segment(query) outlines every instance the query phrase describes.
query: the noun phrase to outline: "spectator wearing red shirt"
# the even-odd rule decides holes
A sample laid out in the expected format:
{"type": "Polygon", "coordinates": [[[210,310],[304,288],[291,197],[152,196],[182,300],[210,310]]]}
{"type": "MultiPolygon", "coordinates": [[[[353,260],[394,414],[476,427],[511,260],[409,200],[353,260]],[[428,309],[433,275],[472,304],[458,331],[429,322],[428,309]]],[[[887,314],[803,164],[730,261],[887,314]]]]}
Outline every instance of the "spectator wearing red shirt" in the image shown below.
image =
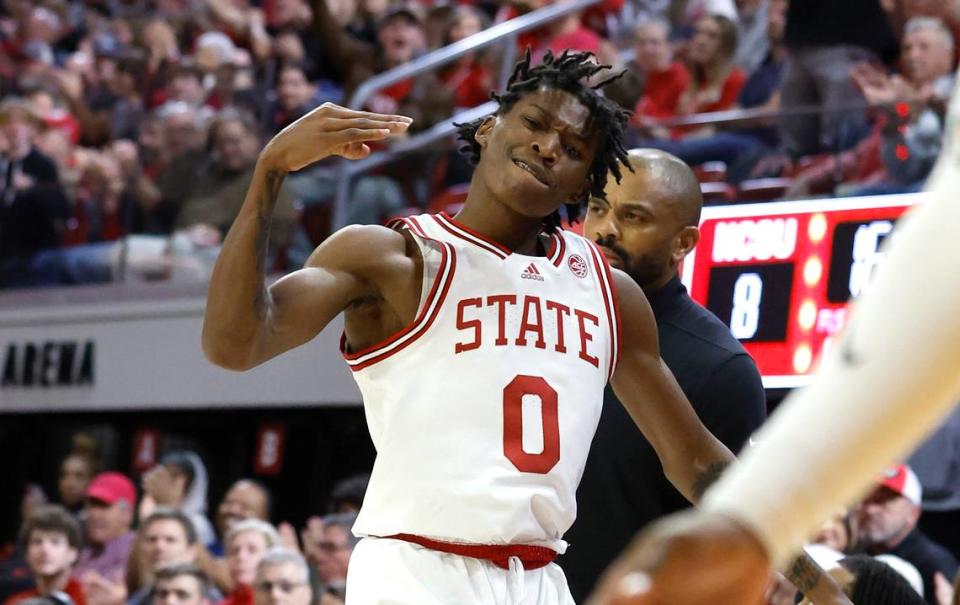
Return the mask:
{"type": "MultiPolygon", "coordinates": [[[[737,46],[737,26],[729,19],[720,15],[706,15],[697,21],[694,35],[689,46],[688,61],[691,78],[677,105],[675,114],[680,116],[725,110],[733,107],[746,80],[746,75],[732,64],[737,46]]],[[[676,139],[692,136],[705,136],[712,133],[712,128],[677,127],[670,129],[669,137],[676,139]]]]}
{"type": "MultiPolygon", "coordinates": [[[[615,47],[595,32],[584,25],[585,16],[581,10],[563,16],[545,27],[518,36],[518,43],[521,50],[531,50],[535,62],[539,62],[549,49],[556,55],[565,50],[593,52],[603,63],[616,63],[617,53],[615,47]]],[[[530,11],[545,7],[549,4],[548,0],[512,0],[511,5],[502,10],[497,18],[498,22],[508,20],[530,11]]]]}
{"type": "MultiPolygon", "coordinates": [[[[477,106],[488,100],[490,91],[494,88],[491,71],[482,54],[472,53],[461,58],[439,74],[440,81],[455,94],[454,103],[457,108],[468,108],[477,106]]],[[[460,41],[489,27],[489,19],[477,9],[471,6],[457,6],[451,12],[445,38],[443,44],[448,45],[460,41]]]]}
{"type": "Polygon", "coordinates": [[[658,119],[674,115],[682,95],[690,81],[690,74],[681,61],[674,61],[669,39],[671,26],[664,20],[650,20],[640,25],[636,30],[634,40],[635,60],[627,65],[624,77],[613,83],[606,94],[626,108],[634,110],[635,121],[644,117],[658,119]]]}
{"type": "Polygon", "coordinates": [[[80,583],[71,577],[72,567],[77,562],[81,539],[81,528],[75,517],[62,507],[49,505],[37,508],[24,522],[20,532],[20,540],[26,551],[26,559],[36,583],[34,588],[12,595],[5,601],[3,605],[13,605],[29,598],[40,596],[47,596],[59,592],[66,593],[76,605],[86,605],[85,596],[80,583]]]}
{"type": "MultiPolygon", "coordinates": [[[[689,58],[691,81],[681,99],[677,114],[683,115],[717,111],[732,108],[746,80],[746,75],[732,64],[737,49],[737,34],[736,25],[728,18],[718,15],[708,15],[698,20],[689,50],[689,58]]],[[[684,129],[675,129],[673,133],[675,138],[691,131],[684,129]]]]}

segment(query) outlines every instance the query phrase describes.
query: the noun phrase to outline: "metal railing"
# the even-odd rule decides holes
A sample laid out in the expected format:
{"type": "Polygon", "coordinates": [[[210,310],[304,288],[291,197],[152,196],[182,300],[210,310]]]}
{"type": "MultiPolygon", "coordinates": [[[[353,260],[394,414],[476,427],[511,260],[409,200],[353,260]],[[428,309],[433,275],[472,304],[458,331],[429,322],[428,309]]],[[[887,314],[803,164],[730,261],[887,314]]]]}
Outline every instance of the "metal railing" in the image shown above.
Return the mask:
{"type": "MultiPolygon", "coordinates": [[[[396,83],[438,68],[471,53],[498,43],[505,43],[499,74],[499,88],[504,88],[517,58],[517,38],[520,34],[536,29],[576,11],[598,4],[602,0],[569,0],[556,3],[496,25],[462,40],[431,52],[409,62],[370,78],[358,87],[348,102],[348,107],[360,109],[377,91],[396,83]]],[[[493,113],[498,105],[492,101],[459,113],[423,131],[391,145],[388,149],[374,154],[360,161],[342,161],[339,169],[333,213],[333,228],[338,229],[346,225],[347,203],[352,179],[358,174],[393,161],[400,155],[425,148],[456,133],[453,122],[467,122],[493,113]]]]}

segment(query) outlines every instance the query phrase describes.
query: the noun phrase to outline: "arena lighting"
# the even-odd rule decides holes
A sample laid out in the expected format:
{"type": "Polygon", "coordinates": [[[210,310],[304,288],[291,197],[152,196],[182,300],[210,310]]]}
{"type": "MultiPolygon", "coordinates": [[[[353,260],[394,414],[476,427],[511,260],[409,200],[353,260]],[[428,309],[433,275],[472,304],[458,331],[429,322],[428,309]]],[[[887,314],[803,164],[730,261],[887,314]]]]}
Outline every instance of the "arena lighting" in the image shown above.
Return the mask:
{"type": "Polygon", "coordinates": [[[866,289],[884,257],[879,246],[891,232],[897,219],[911,206],[925,199],[925,194],[898,195],[704,207],[701,220],[701,241],[683,263],[682,278],[692,297],[715,313],[727,325],[758,363],[766,388],[791,388],[805,385],[817,368],[819,357],[846,323],[848,302],[866,289]]]}

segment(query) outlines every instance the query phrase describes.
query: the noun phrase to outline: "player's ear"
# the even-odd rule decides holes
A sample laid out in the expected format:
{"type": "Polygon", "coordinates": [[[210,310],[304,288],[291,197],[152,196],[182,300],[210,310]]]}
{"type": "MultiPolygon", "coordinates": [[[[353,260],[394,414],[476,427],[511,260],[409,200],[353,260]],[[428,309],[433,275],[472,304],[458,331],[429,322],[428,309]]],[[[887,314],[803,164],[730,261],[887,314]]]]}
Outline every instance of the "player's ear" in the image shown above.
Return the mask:
{"type": "Polygon", "coordinates": [[[485,148],[489,139],[490,133],[497,120],[496,116],[489,116],[483,120],[483,121],[477,129],[475,133],[474,138],[481,148],[485,148]]]}

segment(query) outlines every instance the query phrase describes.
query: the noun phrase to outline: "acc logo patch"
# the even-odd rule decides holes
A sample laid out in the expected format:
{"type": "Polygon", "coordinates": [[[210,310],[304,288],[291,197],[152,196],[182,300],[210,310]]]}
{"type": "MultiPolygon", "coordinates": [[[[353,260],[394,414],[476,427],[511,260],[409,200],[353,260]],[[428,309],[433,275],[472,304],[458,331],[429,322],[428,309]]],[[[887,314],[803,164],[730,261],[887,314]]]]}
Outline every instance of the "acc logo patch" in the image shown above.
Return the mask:
{"type": "Polygon", "coordinates": [[[585,278],[588,273],[587,263],[579,254],[572,254],[568,260],[568,266],[572,273],[579,278],[585,278]]]}

